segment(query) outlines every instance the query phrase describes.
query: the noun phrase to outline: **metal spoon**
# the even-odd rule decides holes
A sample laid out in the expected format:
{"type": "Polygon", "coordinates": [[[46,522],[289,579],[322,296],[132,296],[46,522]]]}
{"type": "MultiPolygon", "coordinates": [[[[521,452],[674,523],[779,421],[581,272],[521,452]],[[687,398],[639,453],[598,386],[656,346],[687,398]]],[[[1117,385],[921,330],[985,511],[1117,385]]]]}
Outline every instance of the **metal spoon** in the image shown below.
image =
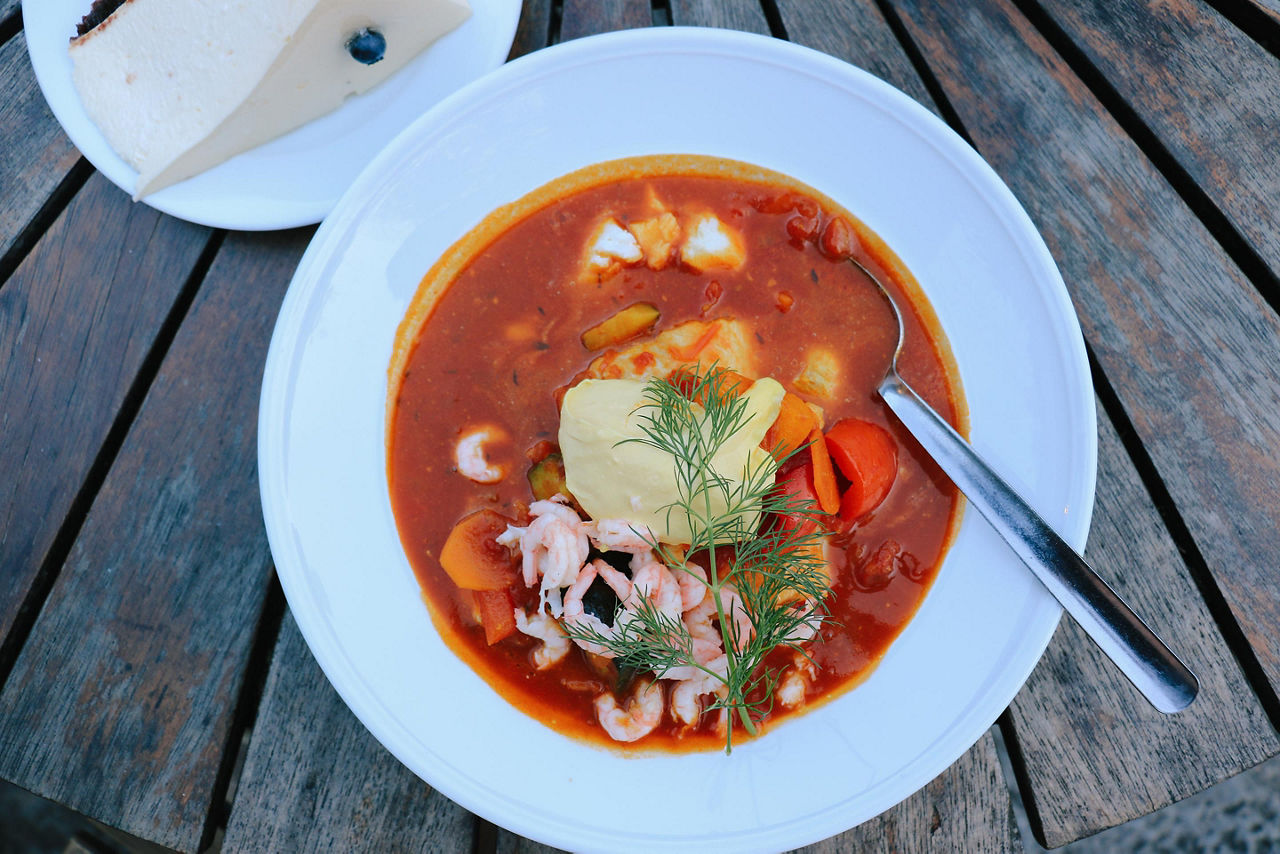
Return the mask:
{"type": "Polygon", "coordinates": [[[914,437],[1072,617],[1155,708],[1167,714],[1185,709],[1195,698],[1199,687],[1195,675],[1089,566],[972,448],[969,444],[912,389],[898,373],[898,359],[903,347],[904,327],[901,312],[882,282],[852,256],[849,260],[873,282],[892,310],[898,326],[898,338],[891,365],[876,391],[914,437]]]}

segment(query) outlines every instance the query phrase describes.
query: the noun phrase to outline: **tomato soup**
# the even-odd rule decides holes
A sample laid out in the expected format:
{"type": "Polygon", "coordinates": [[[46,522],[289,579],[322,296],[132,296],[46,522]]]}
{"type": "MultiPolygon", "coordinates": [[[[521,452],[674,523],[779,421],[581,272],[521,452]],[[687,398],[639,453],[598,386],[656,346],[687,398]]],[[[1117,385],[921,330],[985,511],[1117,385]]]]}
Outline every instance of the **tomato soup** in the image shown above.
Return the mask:
{"type": "MultiPolygon", "coordinates": [[[[835,482],[850,518],[833,511],[824,518],[831,590],[824,603],[828,618],[807,648],[810,661],[799,703],[773,703],[763,725],[820,703],[864,680],[921,604],[959,522],[961,498],[874,393],[896,344],[897,326],[878,291],[848,259],[851,254],[882,280],[908,312],[900,372],[927,401],[963,432],[966,417],[957,375],[932,311],[903,265],[863,223],[812,188],[766,170],[708,157],[642,157],[601,165],[566,177],[491,215],[430,270],[400,331],[390,376],[387,443],[391,499],[400,535],[436,625],[450,646],[507,700],[558,731],[600,743],[615,744],[599,727],[597,698],[616,688],[617,673],[576,647],[554,666],[539,669],[531,658],[542,642],[518,630],[493,641],[475,591],[461,589],[441,566],[441,551],[458,521],[479,510],[527,527],[534,498],[528,472],[557,449],[563,396],[582,377],[643,373],[733,324],[743,365],[720,364],[755,378],[771,377],[812,412],[833,451],[835,482]],[[835,424],[871,425],[888,437],[894,455],[888,490],[870,510],[852,510],[835,424]],[[637,261],[626,237],[660,214],[670,215],[685,241],[656,263],[651,256],[637,261]],[[728,236],[710,263],[696,255],[693,236],[705,216],[728,236]],[[612,341],[606,321],[634,305],[645,306],[640,328],[612,341]],[[627,245],[613,257],[590,249],[604,221],[614,222],[627,245]],[[679,328],[700,336],[660,352],[661,336],[679,328]],[[606,345],[588,349],[583,332],[604,327],[606,345]],[[469,470],[469,452],[483,465],[469,470]]],[[[709,713],[692,726],[666,716],[634,744],[647,749],[707,749],[725,741],[709,713]]],[[[538,590],[516,576],[506,588],[480,597],[532,615],[539,607],[538,590]]],[[[785,670],[788,659],[779,652],[769,659],[785,670]]],[[[515,577],[520,557],[510,554],[515,577]]]]}

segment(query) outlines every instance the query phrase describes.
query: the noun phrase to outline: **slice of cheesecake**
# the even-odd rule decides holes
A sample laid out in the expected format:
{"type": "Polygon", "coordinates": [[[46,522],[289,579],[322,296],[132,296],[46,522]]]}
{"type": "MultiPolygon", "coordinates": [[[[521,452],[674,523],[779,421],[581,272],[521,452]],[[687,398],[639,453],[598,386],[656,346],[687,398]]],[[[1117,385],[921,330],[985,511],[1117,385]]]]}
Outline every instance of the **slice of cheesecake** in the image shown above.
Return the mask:
{"type": "Polygon", "coordinates": [[[395,72],[439,37],[457,26],[471,14],[466,0],[125,0],[106,15],[99,0],[70,45],[74,82],[84,106],[114,149],[139,172],[135,199],[196,174],[337,108],[348,96],[364,92],[395,72]]]}

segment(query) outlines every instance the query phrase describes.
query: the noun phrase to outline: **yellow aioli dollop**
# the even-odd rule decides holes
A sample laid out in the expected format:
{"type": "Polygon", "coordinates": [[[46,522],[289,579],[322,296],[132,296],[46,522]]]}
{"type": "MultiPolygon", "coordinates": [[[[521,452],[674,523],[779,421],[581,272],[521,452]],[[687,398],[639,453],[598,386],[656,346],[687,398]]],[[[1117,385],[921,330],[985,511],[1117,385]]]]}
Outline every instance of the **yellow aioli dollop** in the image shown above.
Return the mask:
{"type": "MultiPolygon", "coordinates": [[[[644,395],[646,381],[623,379],[585,380],[567,392],[562,403],[559,440],[569,490],[592,519],[624,519],[637,527],[648,526],[663,543],[688,544],[692,537],[688,518],[676,508],[669,515],[667,508],[681,499],[675,476],[675,458],[649,445],[623,440],[644,438],[642,426],[648,400],[644,395]]],[[[770,455],[759,446],[766,432],[777,418],[784,393],[783,387],[770,377],[756,380],[744,396],[747,414],[742,427],[727,440],[711,462],[717,473],[737,484],[742,481],[744,473],[770,463],[770,455]]],[[[712,490],[712,512],[720,515],[728,512],[722,497],[712,490]]],[[[747,520],[750,530],[756,526],[758,519],[747,520]]]]}

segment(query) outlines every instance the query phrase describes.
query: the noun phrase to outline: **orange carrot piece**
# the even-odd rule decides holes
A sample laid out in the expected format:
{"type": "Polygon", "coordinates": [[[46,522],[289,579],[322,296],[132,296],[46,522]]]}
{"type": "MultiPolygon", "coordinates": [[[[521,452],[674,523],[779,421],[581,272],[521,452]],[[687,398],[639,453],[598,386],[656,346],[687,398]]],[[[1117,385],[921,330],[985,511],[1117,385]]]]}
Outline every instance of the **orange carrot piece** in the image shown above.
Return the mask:
{"type": "MultiPolygon", "coordinates": [[[[741,395],[746,393],[755,381],[735,371],[724,369],[716,369],[715,373],[720,379],[720,388],[723,393],[741,395]]],[[[698,375],[693,369],[682,366],[674,369],[669,376],[669,382],[686,397],[690,397],[694,393],[698,380],[698,375]]],[[[694,400],[701,405],[706,402],[701,396],[694,400]]]]}
{"type": "Polygon", "coordinates": [[[808,405],[796,395],[788,392],[783,397],[779,415],[766,434],[763,446],[780,460],[803,446],[811,434],[818,426],[816,417],[808,405]]]}
{"type": "Polygon", "coordinates": [[[836,480],[832,462],[822,432],[815,426],[809,435],[809,445],[813,466],[814,485],[818,503],[824,513],[835,514],[840,508],[841,496],[836,480]]]}
{"type": "Polygon", "coordinates": [[[507,589],[478,591],[474,594],[488,646],[497,643],[514,633],[517,629],[514,617],[514,606],[507,589]]]}
{"type": "Polygon", "coordinates": [[[458,522],[450,533],[440,553],[441,566],[458,587],[468,590],[485,591],[505,589],[515,582],[518,576],[518,562],[508,549],[496,543],[496,537],[505,530],[510,521],[492,510],[480,510],[466,516],[458,522]]]}

